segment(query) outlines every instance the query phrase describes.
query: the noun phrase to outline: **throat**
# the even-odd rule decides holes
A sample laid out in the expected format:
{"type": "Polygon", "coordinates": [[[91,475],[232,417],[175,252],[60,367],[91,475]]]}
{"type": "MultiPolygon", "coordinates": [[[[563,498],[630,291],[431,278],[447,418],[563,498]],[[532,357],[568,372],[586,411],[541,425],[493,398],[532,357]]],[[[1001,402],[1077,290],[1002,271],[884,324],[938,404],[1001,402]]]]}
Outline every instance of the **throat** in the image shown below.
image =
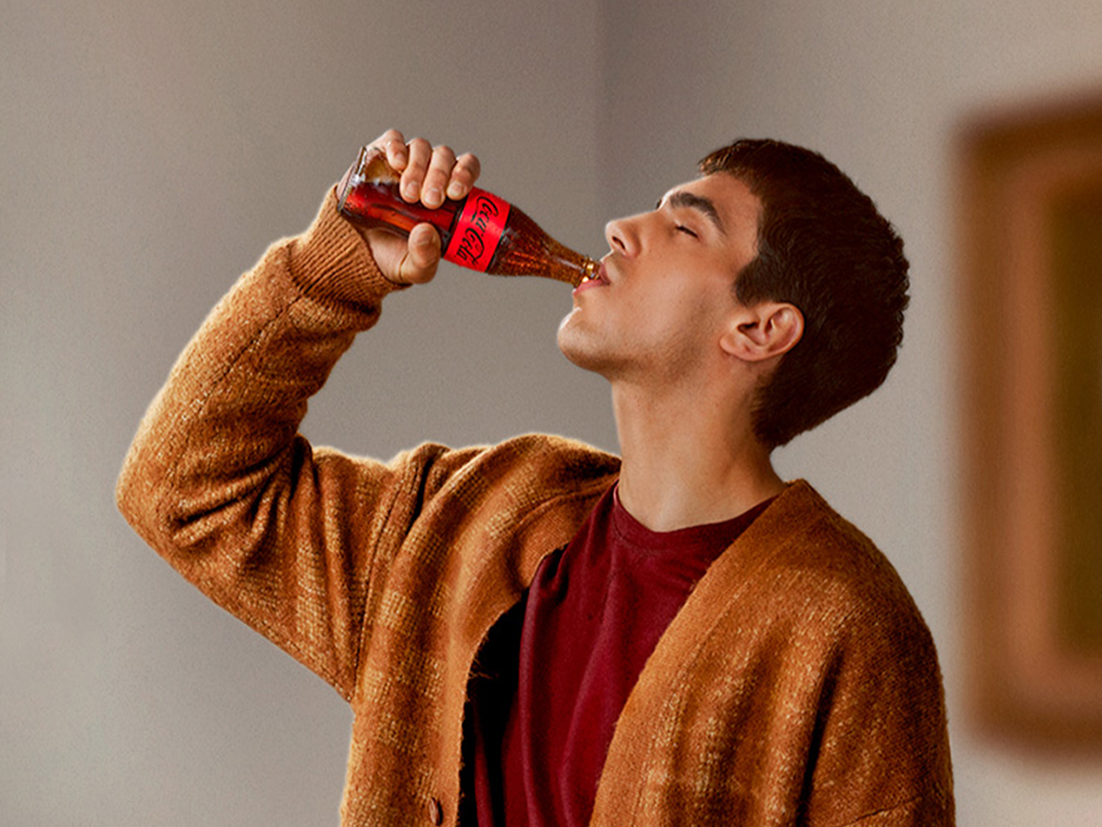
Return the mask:
{"type": "Polygon", "coordinates": [[[623,448],[619,490],[624,507],[642,524],[654,531],[668,531],[730,519],[783,491],[785,485],[772,466],[768,453],[760,449],[755,440],[741,448],[688,439],[659,445],[646,443],[623,448]]]}

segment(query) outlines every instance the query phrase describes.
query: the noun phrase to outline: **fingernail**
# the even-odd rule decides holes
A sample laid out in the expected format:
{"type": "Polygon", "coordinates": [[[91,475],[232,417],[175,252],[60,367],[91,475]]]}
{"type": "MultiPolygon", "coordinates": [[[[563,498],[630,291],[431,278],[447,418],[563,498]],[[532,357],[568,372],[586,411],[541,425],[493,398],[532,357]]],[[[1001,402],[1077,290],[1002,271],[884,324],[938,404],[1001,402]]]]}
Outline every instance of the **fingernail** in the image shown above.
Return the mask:
{"type": "Polygon", "coordinates": [[[449,186],[447,192],[448,197],[452,199],[457,199],[461,197],[463,192],[463,186],[458,182],[452,182],[449,186]]]}
{"type": "Polygon", "coordinates": [[[423,200],[427,203],[440,204],[443,200],[443,196],[439,188],[434,187],[425,190],[422,196],[423,200]]]}
{"type": "Polygon", "coordinates": [[[404,196],[410,199],[416,198],[418,194],[418,185],[414,182],[408,182],[403,185],[402,190],[404,196]]]}

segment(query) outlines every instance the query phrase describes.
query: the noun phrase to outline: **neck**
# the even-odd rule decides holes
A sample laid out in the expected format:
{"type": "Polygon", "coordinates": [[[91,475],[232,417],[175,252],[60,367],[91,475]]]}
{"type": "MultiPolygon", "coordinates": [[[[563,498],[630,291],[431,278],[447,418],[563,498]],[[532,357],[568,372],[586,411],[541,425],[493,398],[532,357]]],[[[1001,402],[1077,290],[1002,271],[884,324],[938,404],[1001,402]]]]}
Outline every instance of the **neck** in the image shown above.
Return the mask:
{"type": "Polygon", "coordinates": [[[662,395],[613,384],[613,401],[622,457],[619,494],[624,507],[642,524],[657,532],[730,519],[783,490],[784,484],[771,465],[770,453],[754,437],[749,419],[749,405],[732,405],[730,400],[708,399],[694,393],[690,399],[677,394],[662,395]],[[731,410],[746,412],[741,416],[731,416],[731,410]]]}

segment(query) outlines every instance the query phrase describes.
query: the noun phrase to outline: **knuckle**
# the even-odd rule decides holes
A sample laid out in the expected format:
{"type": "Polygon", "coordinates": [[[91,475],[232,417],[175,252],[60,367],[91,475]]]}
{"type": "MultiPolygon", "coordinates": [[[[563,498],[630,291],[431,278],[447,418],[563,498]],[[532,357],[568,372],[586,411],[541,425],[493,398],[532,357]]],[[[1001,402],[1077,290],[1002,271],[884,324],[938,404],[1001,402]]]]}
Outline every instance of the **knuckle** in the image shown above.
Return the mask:
{"type": "Polygon", "coordinates": [[[380,136],[374,143],[380,146],[386,147],[394,143],[405,143],[402,133],[394,129],[389,129],[380,136]]]}

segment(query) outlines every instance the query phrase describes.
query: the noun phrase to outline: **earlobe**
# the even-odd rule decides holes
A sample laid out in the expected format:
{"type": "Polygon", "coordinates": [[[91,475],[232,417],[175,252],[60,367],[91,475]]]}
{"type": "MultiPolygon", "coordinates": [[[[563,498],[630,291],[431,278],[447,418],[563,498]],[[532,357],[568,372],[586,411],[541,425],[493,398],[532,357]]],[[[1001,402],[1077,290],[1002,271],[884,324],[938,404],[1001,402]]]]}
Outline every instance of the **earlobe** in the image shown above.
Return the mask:
{"type": "Polygon", "coordinates": [[[741,310],[720,340],[721,348],[729,354],[745,361],[761,361],[782,355],[796,345],[802,336],[804,328],[804,318],[799,309],[789,303],[764,302],[741,310]]]}

